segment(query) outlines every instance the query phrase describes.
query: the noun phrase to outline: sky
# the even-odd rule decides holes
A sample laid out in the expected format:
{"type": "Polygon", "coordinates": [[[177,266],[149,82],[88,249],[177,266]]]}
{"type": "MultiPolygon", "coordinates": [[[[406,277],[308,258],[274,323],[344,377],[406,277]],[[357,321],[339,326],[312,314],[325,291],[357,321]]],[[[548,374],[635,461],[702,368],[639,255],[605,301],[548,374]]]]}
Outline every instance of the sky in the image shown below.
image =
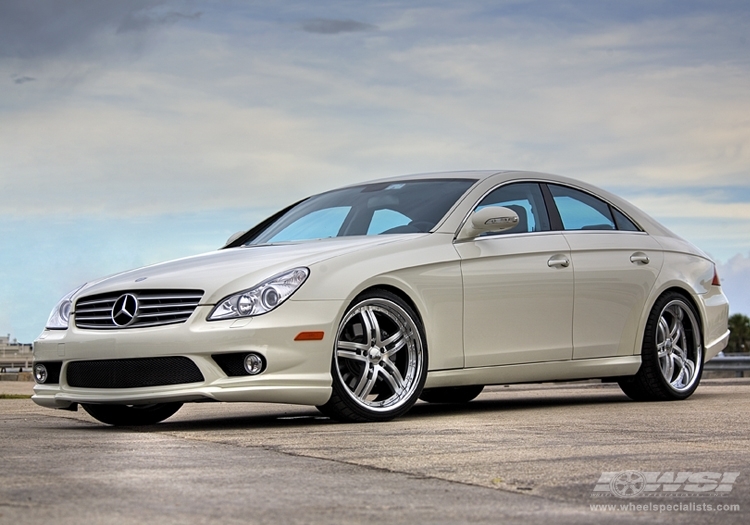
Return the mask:
{"type": "Polygon", "coordinates": [[[29,343],[40,333],[56,300],[86,281],[134,267],[216,249],[230,236],[302,197],[348,183],[411,173],[473,169],[520,169],[555,173],[590,182],[624,197],[715,258],[732,313],[750,314],[750,4],[745,1],[417,1],[195,1],[1,0],[0,9],[0,332],[29,343]]]}

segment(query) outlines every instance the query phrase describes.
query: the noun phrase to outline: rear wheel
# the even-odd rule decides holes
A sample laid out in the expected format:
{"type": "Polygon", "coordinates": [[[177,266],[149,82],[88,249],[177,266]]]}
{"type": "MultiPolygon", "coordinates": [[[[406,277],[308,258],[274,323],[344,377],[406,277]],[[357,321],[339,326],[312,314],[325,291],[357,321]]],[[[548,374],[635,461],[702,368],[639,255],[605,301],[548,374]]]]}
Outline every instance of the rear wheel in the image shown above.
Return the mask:
{"type": "Polygon", "coordinates": [[[429,403],[466,403],[472,401],[483,391],[484,385],[472,385],[470,386],[443,387],[424,389],[419,397],[422,400],[429,403]]]}
{"type": "Polygon", "coordinates": [[[384,290],[374,290],[360,295],[346,312],[339,326],[332,361],[332,396],[326,404],[318,407],[322,413],[338,420],[354,422],[375,421],[387,421],[404,414],[413,406],[422,390],[427,375],[427,352],[422,324],[413,309],[397,295],[384,290]]]}
{"type": "Polygon", "coordinates": [[[99,404],[82,404],[81,405],[87,413],[102,423],[118,426],[135,426],[150,425],[158,423],[168,418],[178,411],[181,407],[183,403],[167,403],[144,405],[121,405],[99,404]]]}
{"type": "Polygon", "coordinates": [[[642,364],[636,376],[619,379],[618,383],[625,394],[632,399],[646,401],[659,401],[684,399],[690,396],[698,386],[703,371],[703,353],[701,329],[695,309],[680,293],[670,292],[660,297],[655,304],[649,316],[644,334],[642,349],[642,364]]]}

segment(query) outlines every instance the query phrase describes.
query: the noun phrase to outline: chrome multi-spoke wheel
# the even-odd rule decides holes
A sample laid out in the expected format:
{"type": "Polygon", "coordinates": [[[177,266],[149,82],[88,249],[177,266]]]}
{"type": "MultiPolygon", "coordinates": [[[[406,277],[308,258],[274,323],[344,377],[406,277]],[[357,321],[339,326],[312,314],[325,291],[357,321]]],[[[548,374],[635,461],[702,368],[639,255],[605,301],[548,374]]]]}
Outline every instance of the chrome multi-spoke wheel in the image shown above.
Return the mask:
{"type": "Polygon", "coordinates": [[[700,324],[694,308],[681,294],[670,292],[659,298],[650,313],[644,335],[642,351],[642,365],[636,376],[621,379],[619,383],[624,392],[630,397],[637,400],[659,400],[684,399],[692,394],[700,381],[703,363],[703,350],[700,324]]]}
{"type": "Polygon", "coordinates": [[[664,307],[660,315],[656,332],[656,345],[657,355],[662,376],[665,380],[675,391],[683,392],[691,388],[697,379],[698,363],[702,362],[702,347],[700,341],[700,332],[693,312],[683,300],[678,299],[670,302],[664,307]]]}
{"type": "Polygon", "coordinates": [[[390,292],[379,290],[362,296],[348,309],[339,326],[335,345],[332,365],[333,389],[331,400],[320,409],[325,413],[339,419],[350,421],[365,421],[388,420],[403,414],[415,403],[422,389],[426,376],[427,356],[421,323],[411,307],[398,297],[390,292]]]}

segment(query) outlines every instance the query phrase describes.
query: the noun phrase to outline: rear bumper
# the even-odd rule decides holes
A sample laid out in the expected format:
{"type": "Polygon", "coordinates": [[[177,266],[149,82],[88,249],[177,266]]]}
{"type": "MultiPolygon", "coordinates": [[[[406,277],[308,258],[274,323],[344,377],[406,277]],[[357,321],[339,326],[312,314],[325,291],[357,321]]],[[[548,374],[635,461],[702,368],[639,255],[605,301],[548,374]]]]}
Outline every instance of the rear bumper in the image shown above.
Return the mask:
{"type": "Polygon", "coordinates": [[[704,322],[704,362],[709,360],[715,356],[727,346],[729,338],[728,322],[729,312],[729,304],[727,299],[719,287],[711,287],[709,292],[700,296],[701,316],[704,322]]]}
{"type": "Polygon", "coordinates": [[[713,341],[706,345],[705,350],[704,362],[708,361],[714,357],[725,348],[728,344],[730,333],[728,329],[725,334],[713,341]]]}

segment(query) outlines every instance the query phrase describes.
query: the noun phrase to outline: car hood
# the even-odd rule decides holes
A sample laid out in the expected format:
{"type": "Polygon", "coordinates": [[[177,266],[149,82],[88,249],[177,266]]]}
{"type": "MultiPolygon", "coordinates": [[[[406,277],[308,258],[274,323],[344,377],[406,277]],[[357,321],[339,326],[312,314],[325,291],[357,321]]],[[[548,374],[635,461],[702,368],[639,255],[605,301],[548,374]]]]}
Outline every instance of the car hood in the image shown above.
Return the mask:
{"type": "Polygon", "coordinates": [[[199,289],[205,292],[200,304],[214,304],[227,295],[252,287],[277,274],[296,267],[307,266],[351,252],[421,237],[428,234],[343,237],[293,243],[261,245],[226,249],[156,264],[120,273],[88,284],[75,294],[75,298],[101,293],[150,289],[199,289]]]}

